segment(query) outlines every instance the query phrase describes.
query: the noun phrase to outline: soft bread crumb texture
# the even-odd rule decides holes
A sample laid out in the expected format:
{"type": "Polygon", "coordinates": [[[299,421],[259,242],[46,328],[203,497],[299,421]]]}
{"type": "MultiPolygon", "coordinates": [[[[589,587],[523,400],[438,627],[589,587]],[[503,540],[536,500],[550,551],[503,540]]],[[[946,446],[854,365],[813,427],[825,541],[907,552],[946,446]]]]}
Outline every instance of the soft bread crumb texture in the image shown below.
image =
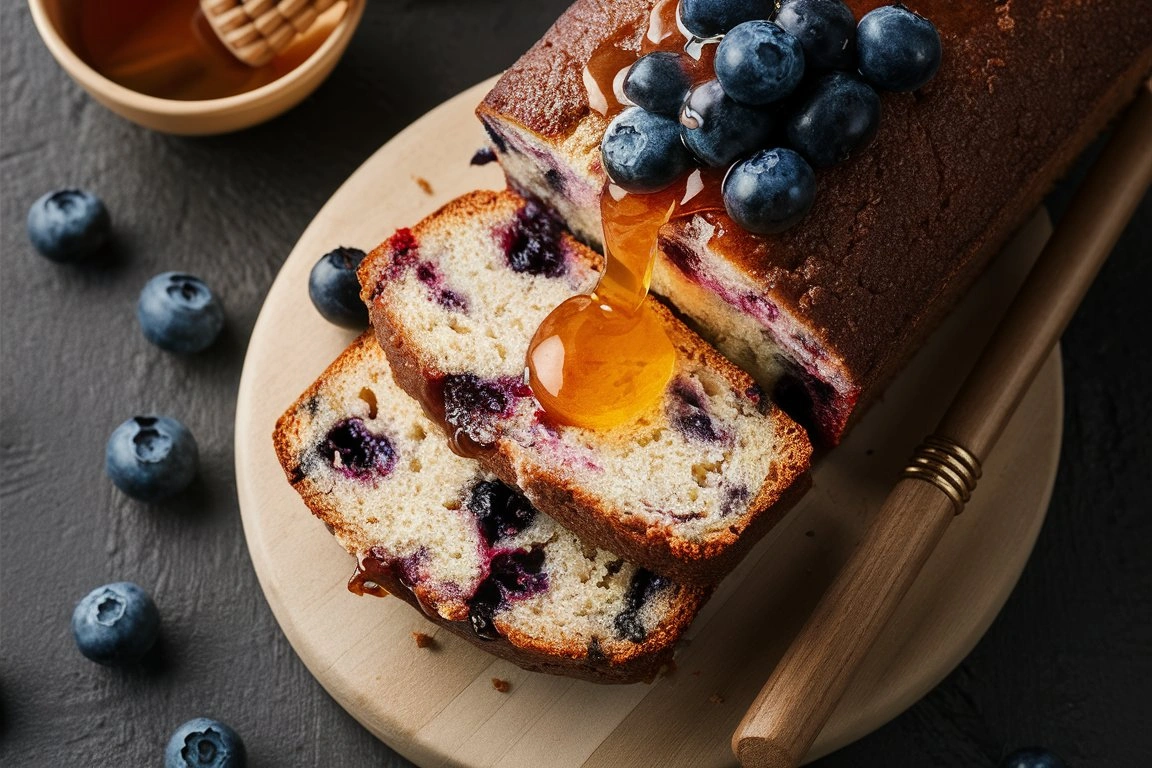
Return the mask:
{"type": "MultiPolygon", "coordinates": [[[[403,585],[434,618],[467,626],[470,602],[489,572],[493,553],[542,550],[547,588],[529,596],[512,598],[498,607],[492,620],[504,639],[525,656],[514,660],[531,665],[548,656],[604,667],[666,655],[705,599],[705,590],[664,582],[637,608],[629,594],[638,567],[608,552],[585,546],[548,516],[537,512],[525,529],[488,544],[467,501],[478,483],[496,481],[474,461],[452,454],[437,427],[425,417],[419,405],[395,385],[386,357],[369,331],[352,344],[279,420],[274,441],[287,474],[312,510],[350,553],[362,559],[371,552],[395,562],[410,563],[403,585]],[[372,435],[388,437],[395,456],[390,471],[352,478],[325,447],[334,426],[359,418],[372,435]],[[638,629],[639,640],[621,636],[618,619],[623,613],[638,629]]],[[[433,639],[422,633],[412,634],[418,647],[427,647],[433,639]]]]}
{"type": "MultiPolygon", "coordinates": [[[[508,396],[508,409],[444,425],[450,434],[460,430],[474,440],[494,448],[478,455],[504,480],[520,487],[537,506],[558,515],[592,543],[616,549],[655,569],[681,577],[674,564],[644,560],[654,540],[680,561],[707,560],[725,549],[807,469],[811,448],[801,429],[764,398],[754,382],[656,304],[678,354],[675,369],[662,402],[632,422],[604,431],[551,424],[530,392],[508,396]],[[621,539],[630,537],[637,547],[621,550],[621,539]],[[594,528],[609,529],[615,533],[597,538],[594,528]],[[559,488],[564,498],[558,502],[550,493],[559,488]]],[[[396,367],[412,374],[399,380],[412,395],[425,396],[447,377],[475,377],[486,382],[522,382],[529,341],[539,324],[558,303],[595,285],[601,258],[565,234],[549,245],[562,255],[565,270],[555,277],[512,270],[507,249],[508,233],[518,226],[528,202],[509,191],[472,193],[454,201],[416,226],[403,248],[385,242],[361,266],[361,283],[381,342],[396,367]],[[446,304],[441,286],[463,299],[446,304]],[[398,268],[404,262],[425,266],[398,268]]]]}

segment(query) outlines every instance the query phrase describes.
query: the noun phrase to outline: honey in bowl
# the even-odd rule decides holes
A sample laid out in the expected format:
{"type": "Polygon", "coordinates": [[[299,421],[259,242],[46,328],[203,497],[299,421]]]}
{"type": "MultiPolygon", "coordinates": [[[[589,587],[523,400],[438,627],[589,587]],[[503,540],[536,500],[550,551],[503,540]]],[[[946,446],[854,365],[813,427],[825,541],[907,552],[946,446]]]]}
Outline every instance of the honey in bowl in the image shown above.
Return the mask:
{"type": "Polygon", "coordinates": [[[234,96],[266,85],[289,73],[305,61],[319,48],[343,15],[343,3],[338,3],[319,17],[315,23],[269,63],[261,67],[252,67],[236,59],[218,38],[201,12],[199,0],[73,0],[63,26],[72,49],[91,67],[105,77],[135,92],[161,98],[179,100],[206,100],[234,96]]]}

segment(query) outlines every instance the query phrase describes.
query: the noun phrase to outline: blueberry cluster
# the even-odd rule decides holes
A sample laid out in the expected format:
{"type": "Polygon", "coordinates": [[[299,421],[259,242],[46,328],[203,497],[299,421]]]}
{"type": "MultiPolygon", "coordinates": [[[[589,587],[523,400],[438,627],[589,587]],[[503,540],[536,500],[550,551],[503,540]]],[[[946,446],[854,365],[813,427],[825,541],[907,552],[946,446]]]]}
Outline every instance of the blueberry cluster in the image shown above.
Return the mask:
{"type": "Polygon", "coordinates": [[[728,214],[746,230],[763,234],[780,232],[796,224],[811,209],[817,185],[813,168],[823,168],[845,160],[869,145],[878,131],[881,107],[877,90],[904,92],[920,88],[935,75],[941,60],[941,39],[932,23],[899,4],[872,10],[857,24],[851,10],[840,0],[786,0],[777,8],[768,0],[680,0],[678,12],[682,26],[699,40],[716,44],[713,78],[694,83],[688,53],[664,50],[647,54],[633,64],[623,82],[623,94],[632,104],[609,124],[601,145],[603,164],[612,181],[632,193],[651,193],[665,188],[695,164],[728,169],[721,190],[728,214]]]}

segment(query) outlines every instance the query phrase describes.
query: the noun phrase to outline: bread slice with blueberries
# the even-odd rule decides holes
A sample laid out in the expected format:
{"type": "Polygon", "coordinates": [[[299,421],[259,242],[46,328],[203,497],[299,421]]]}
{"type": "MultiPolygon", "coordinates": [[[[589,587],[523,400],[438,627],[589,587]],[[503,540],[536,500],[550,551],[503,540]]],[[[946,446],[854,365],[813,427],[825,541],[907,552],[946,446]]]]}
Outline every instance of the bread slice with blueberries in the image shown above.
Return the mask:
{"type": "Polygon", "coordinates": [[[561,302],[595,285],[602,257],[573,239],[543,206],[509,191],[463,195],[410,229],[402,229],[367,256],[358,274],[376,333],[401,388],[421,402],[457,450],[472,456],[503,482],[520,489],[535,506],[578,535],[589,546],[607,549],[663,576],[692,583],[714,583],[726,574],[807,486],[811,448],[804,431],[761,393],[754,382],[659,305],[657,311],[677,353],[673,375],[658,405],[619,427],[595,430],[557,424],[546,416],[523,378],[528,345],[539,323],[561,302]]]}
{"type": "Polygon", "coordinates": [[[395,595],[422,611],[432,622],[525,669],[606,682],[650,681],[671,659],[674,647],[705,601],[710,590],[659,576],[605,550],[587,546],[474,461],[455,455],[418,404],[395,385],[388,361],[370,331],[355,341],[279,419],[273,436],[277,454],[289,481],[314,513],[358,562],[350,588],[359,593],[395,595]]]}

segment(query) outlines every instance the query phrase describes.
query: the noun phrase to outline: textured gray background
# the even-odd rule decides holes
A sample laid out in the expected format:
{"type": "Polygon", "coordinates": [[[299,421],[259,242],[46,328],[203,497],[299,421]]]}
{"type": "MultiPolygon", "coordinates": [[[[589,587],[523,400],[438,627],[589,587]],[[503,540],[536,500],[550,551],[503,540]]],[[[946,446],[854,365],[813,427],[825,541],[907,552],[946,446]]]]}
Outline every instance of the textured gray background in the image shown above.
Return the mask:
{"type": "MultiPolygon", "coordinates": [[[[122,121],[90,100],[53,64],[20,0],[2,0],[0,123],[2,370],[0,570],[0,762],[7,766],[156,766],[170,730],[188,718],[206,713],[232,723],[246,739],[254,766],[389,766],[405,764],[343,712],[308,674],[281,634],[257,585],[241,532],[232,465],[234,398],[249,333],[267,288],[301,231],[332,192],[376,147],[429,108],[511,63],[560,13],[566,0],[434,0],[372,3],[347,56],[327,84],[295,111],[269,124],[228,137],[191,140],[159,136],[122,121]],[[103,444],[116,424],[137,412],[166,412],[186,421],[199,439],[204,465],[197,486],[176,503],[154,508],[136,504],[116,491],[102,473],[103,444]],[[95,666],[77,654],[67,626],[74,602],[93,586],[120,579],[136,580],[154,593],[164,619],[162,645],[143,670],[119,672],[95,666]],[[143,341],[133,316],[136,294],[150,275],[169,269],[191,270],[219,290],[229,315],[225,339],[209,352],[188,361],[169,356],[143,341]],[[24,235],[24,214],[36,196],[65,184],[87,187],[104,197],[115,219],[116,245],[101,263],[70,269],[34,255],[24,235]]],[[[1147,199],[1065,337],[1066,429],[1060,471],[1049,519],[1020,585],[981,644],[943,684],[895,722],[819,764],[823,767],[992,766],[1011,747],[1036,742],[1055,748],[1076,768],[1152,766],[1152,579],[1149,474],[1152,301],[1152,201],[1147,199]]],[[[1067,196],[1066,184],[1053,197],[1057,213],[1067,196]]]]}

